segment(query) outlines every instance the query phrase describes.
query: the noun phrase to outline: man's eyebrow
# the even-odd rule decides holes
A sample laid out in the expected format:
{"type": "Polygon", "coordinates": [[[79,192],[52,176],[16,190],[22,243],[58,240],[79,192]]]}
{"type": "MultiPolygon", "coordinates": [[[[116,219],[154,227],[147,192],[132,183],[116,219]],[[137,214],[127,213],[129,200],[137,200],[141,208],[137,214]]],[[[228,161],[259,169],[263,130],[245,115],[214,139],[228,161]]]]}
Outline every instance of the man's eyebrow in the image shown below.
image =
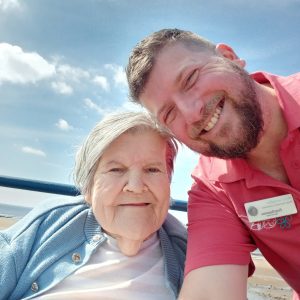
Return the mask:
{"type": "Polygon", "coordinates": [[[181,69],[176,77],[174,83],[175,81],[175,85],[176,85],[180,84],[186,75],[187,74],[192,70],[194,69],[194,64],[193,62],[190,64],[185,66],[181,69]]]}

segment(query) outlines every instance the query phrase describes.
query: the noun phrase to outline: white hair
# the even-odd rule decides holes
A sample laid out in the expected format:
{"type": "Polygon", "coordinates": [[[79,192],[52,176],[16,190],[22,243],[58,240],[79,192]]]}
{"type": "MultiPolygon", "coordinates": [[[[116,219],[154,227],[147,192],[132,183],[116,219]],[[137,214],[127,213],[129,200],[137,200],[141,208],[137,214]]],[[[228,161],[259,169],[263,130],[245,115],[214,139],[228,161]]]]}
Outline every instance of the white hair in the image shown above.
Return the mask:
{"type": "Polygon", "coordinates": [[[125,112],[119,112],[108,115],[95,126],[77,152],[75,161],[74,174],[74,181],[76,186],[82,194],[86,194],[90,192],[92,186],[92,182],[100,159],[109,145],[124,133],[129,132],[153,130],[167,142],[166,160],[169,176],[171,179],[174,165],[174,160],[177,154],[178,148],[177,142],[171,134],[166,129],[162,128],[148,112],[144,111],[135,112],[131,111],[127,111],[125,112]]]}

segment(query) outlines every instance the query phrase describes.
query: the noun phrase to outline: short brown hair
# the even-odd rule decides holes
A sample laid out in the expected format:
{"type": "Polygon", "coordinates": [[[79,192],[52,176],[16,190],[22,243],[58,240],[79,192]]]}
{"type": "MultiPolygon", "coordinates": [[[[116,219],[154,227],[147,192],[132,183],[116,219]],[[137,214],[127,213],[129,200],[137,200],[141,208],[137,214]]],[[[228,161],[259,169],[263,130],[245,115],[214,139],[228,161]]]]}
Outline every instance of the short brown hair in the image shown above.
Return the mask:
{"type": "Polygon", "coordinates": [[[215,52],[215,44],[192,32],[178,29],[163,29],[153,33],[138,43],[133,49],[129,58],[128,64],[126,68],[126,72],[129,88],[131,100],[139,103],[139,96],[143,91],[155,62],[155,59],[160,51],[162,49],[167,45],[177,42],[181,42],[191,48],[196,47],[197,50],[207,50],[215,52]]]}

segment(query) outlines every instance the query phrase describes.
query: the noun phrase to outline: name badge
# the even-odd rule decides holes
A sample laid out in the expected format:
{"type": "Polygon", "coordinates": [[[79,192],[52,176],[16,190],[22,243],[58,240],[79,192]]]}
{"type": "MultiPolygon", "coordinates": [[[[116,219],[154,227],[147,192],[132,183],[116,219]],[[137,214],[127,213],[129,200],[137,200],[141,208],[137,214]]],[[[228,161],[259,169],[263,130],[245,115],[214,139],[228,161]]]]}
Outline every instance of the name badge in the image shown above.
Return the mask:
{"type": "Polygon", "coordinates": [[[251,202],[245,203],[245,207],[248,218],[250,222],[256,222],[284,216],[291,215],[297,213],[297,209],[295,205],[294,200],[291,194],[287,194],[285,195],[279,196],[251,202]]]}

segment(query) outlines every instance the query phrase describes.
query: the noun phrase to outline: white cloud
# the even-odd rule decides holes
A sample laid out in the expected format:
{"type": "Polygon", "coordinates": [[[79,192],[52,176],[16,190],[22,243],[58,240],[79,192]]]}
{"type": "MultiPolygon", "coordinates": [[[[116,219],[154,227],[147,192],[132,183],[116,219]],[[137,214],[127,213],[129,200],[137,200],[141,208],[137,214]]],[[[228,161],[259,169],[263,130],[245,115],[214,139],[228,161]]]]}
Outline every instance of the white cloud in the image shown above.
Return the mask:
{"type": "Polygon", "coordinates": [[[73,129],[74,128],[70,125],[69,125],[67,121],[63,119],[59,119],[57,123],[55,124],[57,128],[58,127],[60,130],[65,131],[69,131],[73,129]]]}
{"type": "Polygon", "coordinates": [[[98,76],[100,75],[94,77],[93,82],[102,88],[103,90],[108,91],[109,91],[110,88],[109,83],[106,77],[102,76],[98,76]]]}
{"type": "Polygon", "coordinates": [[[85,83],[83,82],[91,77],[90,76],[89,72],[84,70],[80,68],[74,67],[67,64],[59,64],[59,59],[54,57],[52,57],[53,60],[56,67],[56,79],[51,84],[53,90],[60,94],[67,95],[71,95],[74,91],[73,86],[80,88],[81,85],[85,83]]]}
{"type": "Polygon", "coordinates": [[[69,95],[73,93],[73,88],[69,85],[64,82],[60,81],[55,81],[57,82],[52,82],[51,87],[52,85],[53,90],[60,94],[67,95],[69,95]]]}
{"type": "Polygon", "coordinates": [[[26,146],[25,146],[21,148],[21,151],[25,153],[34,155],[39,156],[46,157],[46,153],[43,151],[39,149],[34,148],[26,146]]]}
{"type": "Polygon", "coordinates": [[[121,66],[114,64],[107,64],[106,63],[105,68],[112,71],[113,73],[113,77],[115,85],[122,88],[127,87],[127,81],[126,74],[122,66],[121,66]]]}
{"type": "Polygon", "coordinates": [[[99,114],[103,115],[109,112],[107,111],[109,110],[101,108],[100,106],[95,103],[89,98],[86,98],[83,100],[86,107],[93,110],[97,111],[99,114]]]}
{"type": "Polygon", "coordinates": [[[35,52],[24,52],[21,47],[12,45],[7,43],[0,43],[0,84],[3,82],[19,83],[23,84],[30,83],[34,83],[40,80],[48,78],[55,74],[55,66],[49,63],[41,56],[35,52]]]}
{"type": "Polygon", "coordinates": [[[57,72],[59,77],[65,80],[79,82],[83,79],[88,79],[90,76],[89,72],[84,70],[80,68],[73,67],[69,65],[65,64],[62,64],[57,66],[57,72]]]}
{"type": "Polygon", "coordinates": [[[16,9],[20,8],[20,5],[19,0],[0,0],[0,11],[3,10],[1,11],[6,11],[10,9],[16,9]]]}

